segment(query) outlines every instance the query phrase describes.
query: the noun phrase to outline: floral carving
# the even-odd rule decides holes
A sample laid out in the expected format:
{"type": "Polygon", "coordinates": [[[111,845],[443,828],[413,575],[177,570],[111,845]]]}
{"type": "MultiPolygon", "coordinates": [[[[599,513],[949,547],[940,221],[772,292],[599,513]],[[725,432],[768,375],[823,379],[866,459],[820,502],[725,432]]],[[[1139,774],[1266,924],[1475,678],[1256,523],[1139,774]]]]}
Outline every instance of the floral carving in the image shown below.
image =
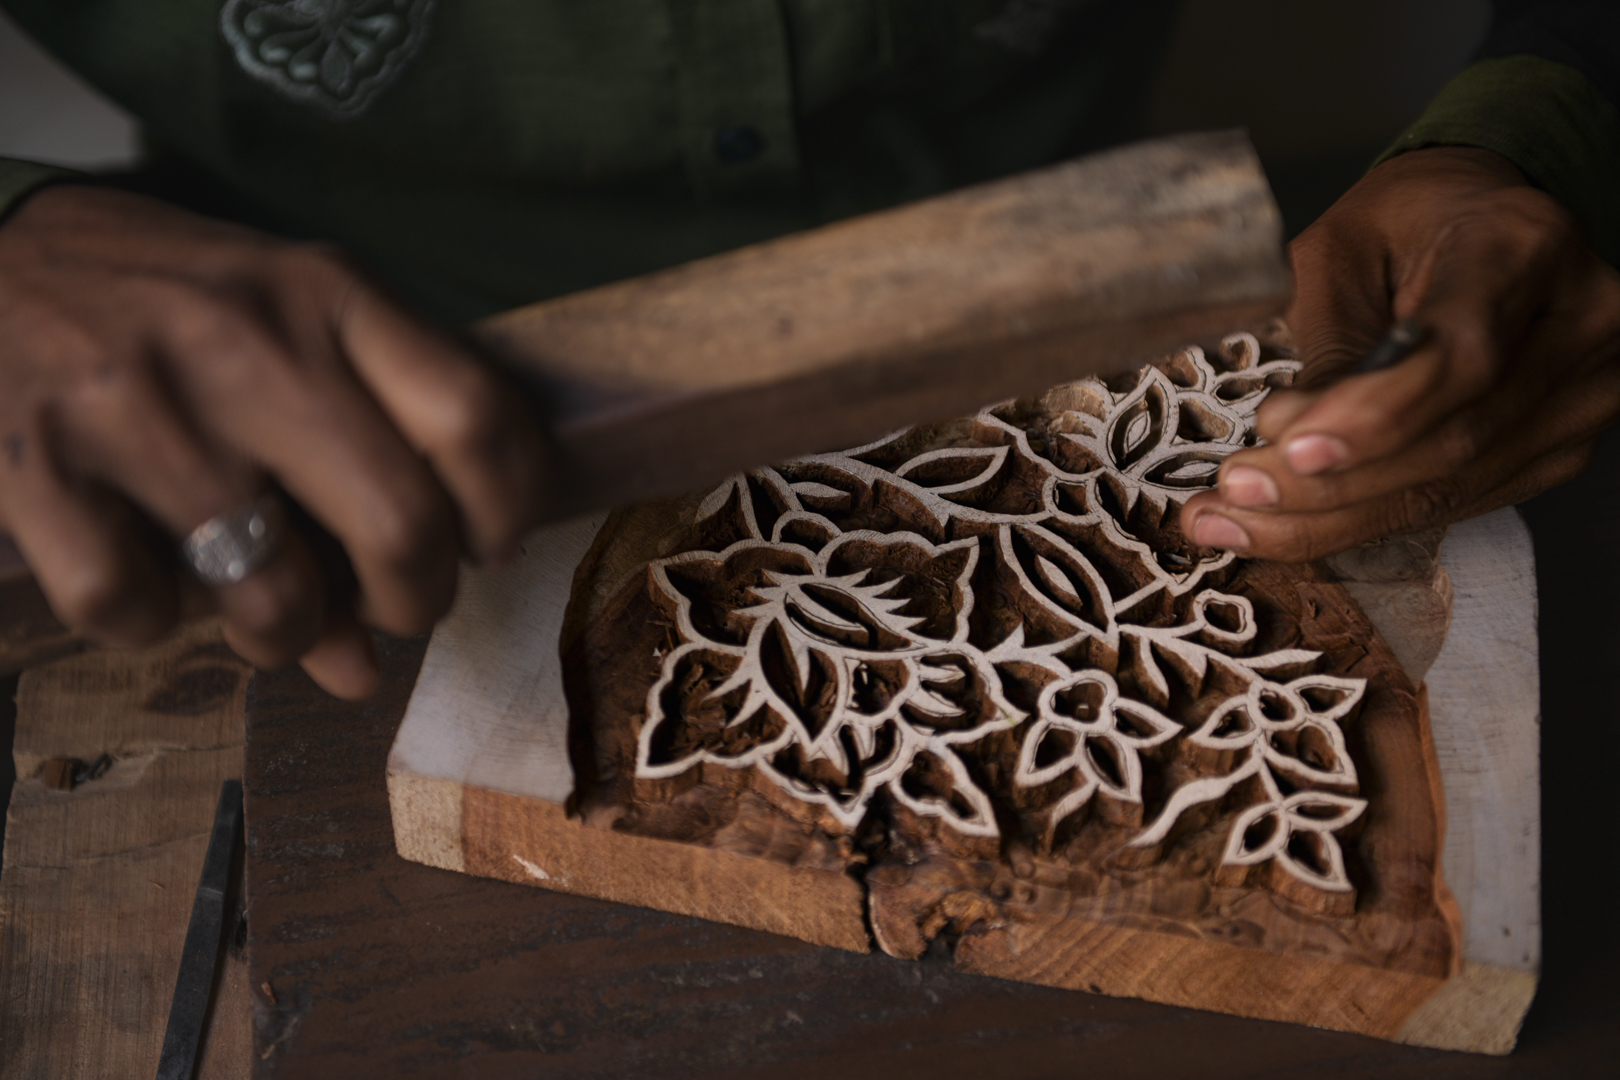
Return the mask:
{"type": "Polygon", "coordinates": [[[420,49],[435,0],[227,0],[221,11],[220,27],[242,69],[286,98],[319,107],[337,117],[357,116],[395,79],[420,49]]]}
{"type": "Polygon", "coordinates": [[[1008,815],[1033,815],[1046,845],[1104,800],[1128,830],[1127,848],[1167,844],[1209,818],[1207,806],[1226,824],[1222,861],[1237,868],[1266,862],[1326,892],[1351,889],[1336,835],[1364,809],[1342,728],[1362,696],[1363,682],[1316,671],[1319,654],[1298,648],[1256,653],[1259,626],[1250,600],[1216,587],[1233,557],[1190,547],[1173,528],[1178,503],[1212,481],[1220,457],[1252,442],[1251,415],[1268,388],[1290,378],[1293,362],[1266,358],[1254,337],[1234,334],[1214,361],[1194,348],[1124,379],[1090,379],[957,421],[911,429],[845,452],[811,456],[727,480],[695,512],[697,534],[725,539],[652,562],[651,591],[676,627],[639,734],[637,776],[665,780],[704,763],[755,771],[793,799],[822,806],[849,829],[881,798],[970,836],[997,837],[1008,815]],[[984,765],[998,754],[1012,754],[1006,767],[984,765]]]}
{"type": "Polygon", "coordinates": [[[665,658],[662,676],[649,695],[649,714],[638,746],[638,773],[651,779],[677,775],[702,760],[737,768],[751,765],[803,800],[824,804],[847,827],[859,822],[873,793],[881,788],[919,814],[943,818],[970,836],[997,834],[989,799],[971,780],[952,746],[977,740],[989,730],[1014,726],[1024,715],[1005,700],[995,668],[966,639],[973,595],[968,585],[979,553],[972,539],[936,546],[914,534],[861,532],[840,535],[817,552],[799,545],[743,540],[718,553],[691,552],[654,564],[652,575],[660,600],[673,613],[683,643],[665,658]],[[902,613],[925,582],[944,593],[945,609],[937,618],[902,613]],[[725,702],[723,723],[692,724],[694,690],[707,702],[725,702]],[[936,769],[944,769],[947,791],[935,794],[903,780],[936,769]],[[753,601],[727,611],[721,598],[742,588],[753,601]],[[758,733],[740,742],[733,737],[739,729],[758,733]]]}
{"type": "Polygon", "coordinates": [[[1155,501],[1186,496],[1211,484],[1222,457],[1253,443],[1252,417],[1270,387],[1290,382],[1298,364],[1286,359],[1263,360],[1260,344],[1252,335],[1240,334],[1228,338],[1214,359],[1197,347],[1184,350],[1164,363],[1116,380],[1087,380],[1076,385],[1079,407],[1072,412],[1079,425],[1059,436],[1068,446],[1070,460],[1105,469],[1136,482],[1133,489],[1155,501]]]}

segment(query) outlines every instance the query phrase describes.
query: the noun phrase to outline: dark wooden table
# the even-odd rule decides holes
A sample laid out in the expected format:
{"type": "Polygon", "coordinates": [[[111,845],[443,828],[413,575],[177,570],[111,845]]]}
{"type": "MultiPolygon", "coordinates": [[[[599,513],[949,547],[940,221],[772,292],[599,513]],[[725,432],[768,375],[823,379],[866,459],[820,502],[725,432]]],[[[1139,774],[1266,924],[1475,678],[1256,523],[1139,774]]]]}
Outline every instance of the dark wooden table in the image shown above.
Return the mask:
{"type": "MultiPolygon", "coordinates": [[[[1455,1078],[1620,1076],[1620,997],[1611,891],[1595,904],[1586,889],[1613,881],[1614,832],[1577,854],[1558,841],[1571,822],[1561,792],[1605,776],[1618,740],[1608,731],[1583,746],[1548,740],[1547,966],[1543,986],[1516,1053],[1505,1060],[1406,1047],[1360,1037],[961,975],[940,956],[913,963],[824,949],[762,933],[454,874],[405,862],[394,853],[384,781],[384,762],[425,646],[412,641],[385,646],[386,690],[362,706],[334,703],[294,671],[257,677],[248,708],[250,954],[260,1077],[431,1077],[766,1076],[779,1080],[849,1076],[1199,1078],[1283,1076],[1455,1078]]],[[[1601,810],[1614,825],[1613,795],[1604,792],[1601,810]]]]}

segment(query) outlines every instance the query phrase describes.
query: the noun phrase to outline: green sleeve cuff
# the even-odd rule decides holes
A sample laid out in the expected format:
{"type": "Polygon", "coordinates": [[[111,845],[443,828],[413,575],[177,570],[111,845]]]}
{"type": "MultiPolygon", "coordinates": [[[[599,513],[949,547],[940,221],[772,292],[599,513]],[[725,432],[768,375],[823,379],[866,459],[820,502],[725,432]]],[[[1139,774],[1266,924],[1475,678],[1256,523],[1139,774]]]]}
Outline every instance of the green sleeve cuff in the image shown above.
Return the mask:
{"type": "Polygon", "coordinates": [[[1576,69],[1538,56],[1520,55],[1484,60],[1468,67],[1445,86],[1417,122],[1410,126],[1374,164],[1411,150],[1443,145],[1475,147],[1494,151],[1514,162],[1531,182],[1560,201],[1576,218],[1590,247],[1611,264],[1620,265],[1620,112],[1595,83],[1576,69]]]}
{"type": "Polygon", "coordinates": [[[72,170],[13,159],[0,158],[0,223],[29,194],[40,186],[60,178],[76,175],[72,170]]]}

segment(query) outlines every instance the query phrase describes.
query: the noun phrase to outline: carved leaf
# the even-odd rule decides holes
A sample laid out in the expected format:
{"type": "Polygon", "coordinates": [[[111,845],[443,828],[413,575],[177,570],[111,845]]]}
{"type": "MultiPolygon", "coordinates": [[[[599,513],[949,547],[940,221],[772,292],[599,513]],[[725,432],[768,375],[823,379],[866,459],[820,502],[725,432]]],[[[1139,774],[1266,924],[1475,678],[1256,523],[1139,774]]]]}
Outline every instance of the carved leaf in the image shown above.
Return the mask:
{"type": "Polygon", "coordinates": [[[1163,378],[1156,372],[1151,372],[1120,406],[1110,425],[1107,436],[1110,463],[1116,470],[1128,471],[1168,437],[1169,411],[1168,397],[1163,378]]]}
{"type": "Polygon", "coordinates": [[[1007,459],[1008,448],[1003,446],[980,448],[954,447],[931,451],[917,456],[898,468],[895,474],[940,495],[963,493],[986,483],[998,473],[1007,459]]]}

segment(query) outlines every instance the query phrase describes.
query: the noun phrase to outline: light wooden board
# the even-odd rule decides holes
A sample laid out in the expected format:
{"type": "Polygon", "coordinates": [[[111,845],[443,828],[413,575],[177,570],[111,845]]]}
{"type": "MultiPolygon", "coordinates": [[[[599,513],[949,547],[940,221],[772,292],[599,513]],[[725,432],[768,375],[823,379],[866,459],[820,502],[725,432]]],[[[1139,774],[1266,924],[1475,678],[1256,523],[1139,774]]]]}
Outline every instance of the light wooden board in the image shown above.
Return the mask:
{"type": "Polygon", "coordinates": [[[1507,508],[1451,528],[1440,554],[1454,590],[1451,631],[1427,676],[1432,732],[1443,777],[1447,816],[1443,869],[1462,918],[1465,968],[1406,1023],[1402,1038],[1421,1045],[1454,1045],[1441,1034],[1448,1031],[1469,1048],[1494,1053],[1509,1052],[1534,995],[1541,965],[1539,708],[1540,704],[1536,584],[1530,534],[1516,510],[1507,508]]]}
{"type": "Polygon", "coordinates": [[[477,334],[538,388],[558,452],[550,511],[558,517],[695,489],[736,470],[836,446],[853,446],[909,422],[953,415],[1084,375],[1133,367],[1187,341],[1210,338],[1280,313],[1291,291],[1279,216],[1255,153],[1242,132],[1219,132],[1148,141],[765,243],[501,315],[480,325],[477,334]]]}
{"type": "MultiPolygon", "coordinates": [[[[204,623],[149,651],[83,655],[29,671],[20,680],[15,756],[19,779],[9,806],[0,889],[0,1079],[143,1077],[155,1074],[179,960],[221,784],[242,776],[245,697],[250,668],[225,648],[216,627],[204,623]],[[94,759],[104,752],[115,758],[109,772],[70,791],[49,790],[38,773],[50,758],[94,759]]],[[[246,959],[238,952],[223,964],[198,1076],[206,1078],[244,1078],[251,1074],[251,1022],[246,959]]]]}
{"type": "MultiPolygon", "coordinates": [[[[521,563],[495,572],[467,573],[457,611],[439,628],[389,762],[389,784],[400,854],[429,864],[632,902],[643,902],[613,847],[611,831],[587,829],[565,818],[562,808],[573,785],[556,767],[502,769],[499,792],[482,782],[476,764],[527,742],[558,746],[566,713],[560,684],[534,677],[534,635],[559,633],[573,569],[598,524],[587,518],[540,534],[521,563]],[[463,837],[495,819],[524,820],[552,823],[526,834],[512,831],[515,850],[496,860],[480,847],[470,865],[463,837]],[[500,671],[523,673],[520,681],[499,679],[500,671]],[[500,611],[508,621],[492,628],[491,614],[500,611]]],[[[1498,938],[1535,941],[1537,871],[1528,837],[1537,836],[1534,575],[1523,525],[1508,511],[1457,526],[1445,549],[1444,565],[1456,587],[1456,630],[1431,672],[1430,710],[1450,823],[1447,842],[1448,878],[1465,914],[1463,969],[1441,987],[1414,985],[1406,1020],[1376,1033],[1423,1045],[1501,1053],[1509,1049],[1534,989],[1540,949],[1527,947],[1511,964],[1498,938]],[[1466,852],[1500,852],[1484,863],[1466,852]]],[[[643,887],[657,892],[666,881],[683,899],[659,895],[655,906],[702,913],[701,879],[689,863],[643,887]]],[[[771,905],[762,903],[725,916],[740,923],[851,947],[866,946],[839,933],[810,934],[773,920],[771,905]]],[[[1138,979],[1135,992],[1187,1004],[1184,987],[1149,993],[1138,979]]],[[[1276,1001],[1270,1009],[1250,1003],[1260,1014],[1292,1019],[1289,1002],[1276,1001]]],[[[980,970],[995,970],[994,958],[979,958],[980,970]]]]}

